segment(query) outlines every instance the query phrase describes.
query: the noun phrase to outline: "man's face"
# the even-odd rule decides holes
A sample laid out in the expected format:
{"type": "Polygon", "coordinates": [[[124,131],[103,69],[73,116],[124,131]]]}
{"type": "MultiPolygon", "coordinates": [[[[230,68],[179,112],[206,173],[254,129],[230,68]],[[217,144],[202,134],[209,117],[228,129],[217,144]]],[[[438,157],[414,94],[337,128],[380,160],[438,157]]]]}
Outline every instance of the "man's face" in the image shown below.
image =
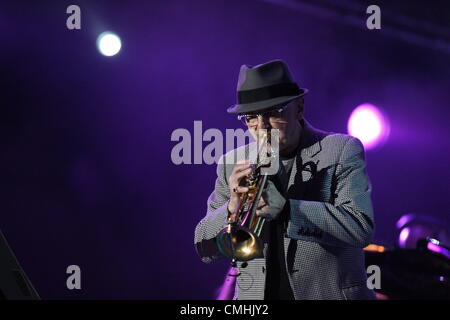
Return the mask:
{"type": "Polygon", "coordinates": [[[251,121],[247,121],[248,129],[256,141],[262,132],[261,129],[265,129],[268,131],[272,129],[279,129],[279,149],[282,153],[284,150],[293,146],[293,144],[298,143],[298,140],[301,127],[299,121],[303,116],[303,99],[299,98],[289,103],[285,109],[281,112],[274,111],[265,113],[263,111],[257,114],[262,114],[261,116],[251,119],[251,121]]]}

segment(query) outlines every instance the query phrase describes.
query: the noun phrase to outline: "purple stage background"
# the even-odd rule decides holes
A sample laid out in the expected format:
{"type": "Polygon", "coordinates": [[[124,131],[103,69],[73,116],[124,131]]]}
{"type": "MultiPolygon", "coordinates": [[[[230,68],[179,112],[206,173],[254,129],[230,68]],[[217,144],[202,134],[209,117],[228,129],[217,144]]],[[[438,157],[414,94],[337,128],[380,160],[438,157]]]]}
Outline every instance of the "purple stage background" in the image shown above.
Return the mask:
{"type": "MultiPolygon", "coordinates": [[[[365,28],[366,13],[361,11],[361,26],[346,24],[267,1],[76,1],[3,2],[0,9],[1,77],[2,187],[0,227],[41,297],[49,299],[212,299],[223,279],[229,261],[211,265],[203,264],[196,254],[193,243],[195,225],[206,214],[206,200],[214,186],[215,165],[174,165],[171,160],[171,132],[180,127],[193,132],[194,120],[203,121],[203,131],[209,128],[227,129],[241,127],[240,123],[224,109],[234,103],[238,71],[242,64],[254,65],[278,58],[287,62],[299,84],[310,89],[306,99],[305,116],[313,125],[327,131],[346,132],[347,118],[358,104],[369,102],[381,107],[388,114],[391,124],[391,136],[383,148],[367,151],[368,174],[372,180],[376,227],[374,242],[393,245],[396,240],[395,222],[403,214],[412,212],[426,214],[448,222],[450,202],[449,185],[450,52],[415,44],[390,36],[388,28],[374,31],[365,28]],[[117,56],[108,58],[99,54],[95,45],[97,35],[106,30],[116,31],[122,38],[122,50],[117,56]],[[80,5],[82,14],[82,30],[70,31],[66,28],[66,8],[71,4],[80,5]],[[80,265],[82,273],[82,290],[67,290],[66,285],[66,267],[73,264],[80,265]]],[[[410,1],[379,1],[383,15],[410,14],[419,19],[449,26],[450,5],[438,0],[432,9],[428,1],[412,5],[410,1]]],[[[372,3],[368,1],[355,1],[364,7],[372,3]]]]}

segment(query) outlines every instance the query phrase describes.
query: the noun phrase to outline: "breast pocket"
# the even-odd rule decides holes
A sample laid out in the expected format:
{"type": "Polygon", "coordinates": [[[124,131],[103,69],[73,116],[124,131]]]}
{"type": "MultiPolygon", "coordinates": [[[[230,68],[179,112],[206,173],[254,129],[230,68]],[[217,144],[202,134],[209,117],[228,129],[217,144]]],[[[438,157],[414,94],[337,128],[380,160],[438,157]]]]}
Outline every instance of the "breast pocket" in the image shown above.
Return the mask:
{"type": "Polygon", "coordinates": [[[323,168],[317,171],[302,171],[303,183],[303,200],[315,201],[328,202],[332,202],[334,198],[332,197],[333,193],[333,178],[334,166],[328,166],[330,167],[323,168]]]}

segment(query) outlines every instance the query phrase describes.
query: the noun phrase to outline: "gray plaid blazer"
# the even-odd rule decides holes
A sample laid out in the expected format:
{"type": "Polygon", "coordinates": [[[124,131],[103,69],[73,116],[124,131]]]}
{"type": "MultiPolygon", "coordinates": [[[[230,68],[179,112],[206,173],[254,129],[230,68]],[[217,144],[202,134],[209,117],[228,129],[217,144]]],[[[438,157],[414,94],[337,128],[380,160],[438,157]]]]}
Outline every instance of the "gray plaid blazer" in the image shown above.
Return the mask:
{"type": "MultiPolygon", "coordinates": [[[[375,294],[366,285],[367,276],[365,267],[363,247],[370,243],[374,229],[373,210],[371,200],[371,185],[365,169],[365,159],[364,148],[358,139],[342,134],[323,132],[312,127],[308,122],[304,121],[300,144],[285,190],[289,203],[289,217],[284,229],[284,250],[287,274],[295,299],[375,299],[375,294]]],[[[217,167],[217,177],[214,190],[208,199],[206,216],[196,225],[194,242],[197,252],[204,263],[212,263],[224,258],[217,248],[215,238],[220,231],[225,228],[228,214],[227,207],[229,196],[228,180],[236,161],[236,155],[246,157],[247,153],[236,152],[239,148],[226,153],[220,160],[217,167]]],[[[270,243],[264,243],[263,257],[249,261],[245,269],[239,261],[238,267],[241,274],[238,278],[234,299],[243,300],[251,299],[260,300],[264,299],[267,250],[270,243]]],[[[252,151],[254,143],[242,147],[252,151]]]]}

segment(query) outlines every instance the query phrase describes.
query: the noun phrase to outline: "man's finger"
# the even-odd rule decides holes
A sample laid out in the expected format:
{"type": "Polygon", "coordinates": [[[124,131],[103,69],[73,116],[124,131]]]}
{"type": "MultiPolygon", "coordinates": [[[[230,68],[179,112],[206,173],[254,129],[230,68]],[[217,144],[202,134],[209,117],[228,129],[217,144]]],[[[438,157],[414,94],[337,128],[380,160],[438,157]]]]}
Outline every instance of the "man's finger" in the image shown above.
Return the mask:
{"type": "Polygon", "coordinates": [[[257,207],[257,210],[261,210],[267,207],[268,209],[268,204],[266,202],[262,201],[262,202],[260,201],[257,207]]]}
{"type": "Polygon", "coordinates": [[[252,169],[250,168],[248,168],[239,172],[234,175],[235,179],[238,181],[242,178],[248,175],[252,172],[252,169]]]}
{"type": "Polygon", "coordinates": [[[233,192],[238,193],[243,193],[248,192],[249,188],[248,190],[248,187],[238,186],[233,188],[233,192]]]}
{"type": "Polygon", "coordinates": [[[236,173],[237,173],[247,169],[248,168],[250,168],[251,164],[243,164],[239,165],[236,165],[233,170],[235,174],[236,173]]]}
{"type": "Polygon", "coordinates": [[[272,220],[273,218],[269,213],[258,210],[257,209],[256,214],[259,218],[260,217],[264,218],[268,220],[272,220]]]}

